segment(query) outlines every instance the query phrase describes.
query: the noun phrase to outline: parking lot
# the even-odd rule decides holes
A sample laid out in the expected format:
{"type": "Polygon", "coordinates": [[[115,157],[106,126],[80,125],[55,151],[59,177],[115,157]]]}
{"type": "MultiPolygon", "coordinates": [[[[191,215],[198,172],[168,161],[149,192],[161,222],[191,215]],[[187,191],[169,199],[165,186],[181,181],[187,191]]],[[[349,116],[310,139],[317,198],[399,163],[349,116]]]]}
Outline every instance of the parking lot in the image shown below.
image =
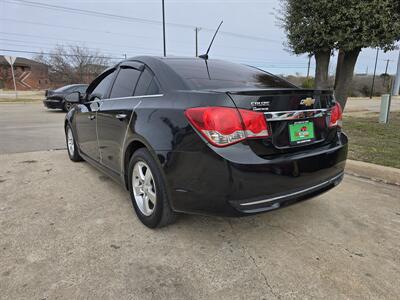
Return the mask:
{"type": "Polygon", "coordinates": [[[341,185],[332,191],[309,201],[274,212],[243,218],[224,218],[182,215],[174,225],[158,230],[149,230],[136,219],[127,191],[86,163],[73,163],[69,161],[64,144],[63,127],[64,113],[45,110],[40,103],[28,104],[0,104],[0,299],[69,299],[73,298],[114,299],[287,299],[291,298],[366,299],[397,299],[400,292],[400,218],[399,187],[375,182],[347,175],[341,185]]]}
{"type": "Polygon", "coordinates": [[[33,103],[22,103],[18,104],[0,103],[0,154],[5,153],[16,153],[65,148],[65,141],[63,129],[63,123],[65,115],[61,110],[46,110],[40,101],[33,103]]]}

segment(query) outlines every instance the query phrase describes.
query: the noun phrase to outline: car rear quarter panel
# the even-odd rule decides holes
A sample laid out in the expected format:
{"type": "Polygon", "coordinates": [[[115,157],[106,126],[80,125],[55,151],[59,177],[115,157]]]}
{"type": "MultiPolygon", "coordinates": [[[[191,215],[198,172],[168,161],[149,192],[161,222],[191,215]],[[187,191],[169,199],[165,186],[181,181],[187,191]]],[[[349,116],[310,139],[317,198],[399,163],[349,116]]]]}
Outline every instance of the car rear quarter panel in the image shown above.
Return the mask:
{"type": "Polygon", "coordinates": [[[129,131],[126,140],[128,144],[133,141],[138,140],[142,141],[149,146],[151,150],[158,151],[198,151],[203,149],[206,145],[202,138],[197,134],[189,123],[184,114],[186,109],[192,107],[209,106],[213,105],[231,107],[235,107],[232,101],[226,94],[194,92],[175,92],[166,94],[162,97],[155,97],[143,98],[133,113],[129,131]]]}

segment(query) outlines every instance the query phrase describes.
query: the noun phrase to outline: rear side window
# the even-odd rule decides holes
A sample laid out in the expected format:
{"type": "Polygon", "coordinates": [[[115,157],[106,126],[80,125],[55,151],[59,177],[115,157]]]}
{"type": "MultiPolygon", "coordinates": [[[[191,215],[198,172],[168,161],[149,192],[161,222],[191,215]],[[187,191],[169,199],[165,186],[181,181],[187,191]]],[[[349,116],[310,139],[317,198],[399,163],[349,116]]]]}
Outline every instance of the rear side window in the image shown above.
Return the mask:
{"type": "Polygon", "coordinates": [[[153,77],[153,78],[147,90],[147,94],[150,95],[156,95],[161,93],[159,86],[157,82],[156,77],[153,77]]]}
{"type": "Polygon", "coordinates": [[[295,88],[295,86],[280,78],[262,70],[252,67],[240,64],[233,63],[221,60],[210,60],[206,61],[202,59],[186,59],[173,58],[164,60],[173,70],[185,80],[191,89],[208,89],[231,88],[295,88]]]}
{"type": "Polygon", "coordinates": [[[137,96],[146,95],[147,93],[148,88],[153,78],[153,73],[152,75],[151,71],[146,68],[142,73],[138,82],[135,92],[135,96],[137,96]]]}
{"type": "Polygon", "coordinates": [[[121,68],[118,74],[114,84],[111,91],[110,98],[116,98],[133,96],[134,90],[140,74],[140,71],[129,67],[127,68],[121,68]]]}

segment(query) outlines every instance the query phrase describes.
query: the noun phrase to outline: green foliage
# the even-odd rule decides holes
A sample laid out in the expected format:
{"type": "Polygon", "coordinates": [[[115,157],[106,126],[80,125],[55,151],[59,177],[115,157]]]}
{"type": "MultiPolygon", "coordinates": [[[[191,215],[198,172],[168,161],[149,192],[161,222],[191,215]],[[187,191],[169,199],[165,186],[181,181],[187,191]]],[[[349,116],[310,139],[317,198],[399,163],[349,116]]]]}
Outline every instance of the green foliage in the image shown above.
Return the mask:
{"type": "Polygon", "coordinates": [[[331,0],[317,0],[313,1],[305,0],[282,0],[282,15],[280,19],[287,34],[289,48],[296,54],[309,53],[314,53],[318,50],[322,50],[328,51],[334,48],[336,41],[332,33],[336,25],[332,23],[331,13],[332,13],[337,5],[331,0]]]}
{"type": "Polygon", "coordinates": [[[368,47],[378,47],[388,50],[394,49],[395,41],[400,40],[400,0],[315,0],[311,1],[307,0],[282,0],[282,12],[280,20],[287,34],[289,48],[296,54],[308,53],[312,53],[334,49],[350,50],[368,47]]]}
{"type": "Polygon", "coordinates": [[[387,50],[394,50],[396,41],[400,39],[400,0],[346,0],[343,4],[338,6],[338,12],[334,18],[337,20],[337,25],[333,33],[337,42],[336,47],[346,51],[359,48],[374,47],[378,47],[387,50]]]}
{"type": "Polygon", "coordinates": [[[309,89],[314,88],[315,84],[315,80],[312,78],[307,78],[302,82],[301,87],[303,88],[307,88],[309,89]]]}

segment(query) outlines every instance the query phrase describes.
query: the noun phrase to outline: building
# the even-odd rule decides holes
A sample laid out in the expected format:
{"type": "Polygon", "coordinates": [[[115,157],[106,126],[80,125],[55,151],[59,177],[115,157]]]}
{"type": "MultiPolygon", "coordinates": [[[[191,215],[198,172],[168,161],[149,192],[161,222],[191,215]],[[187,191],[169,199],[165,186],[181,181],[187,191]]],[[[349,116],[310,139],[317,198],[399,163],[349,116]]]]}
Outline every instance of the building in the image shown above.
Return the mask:
{"type": "MultiPolygon", "coordinates": [[[[14,64],[14,70],[16,82],[17,90],[34,90],[45,89],[49,88],[50,83],[48,71],[48,66],[44,64],[26,58],[18,57],[14,64]]],[[[12,77],[11,68],[9,64],[4,57],[0,55],[0,88],[7,89],[14,89],[13,81],[12,77]]]]}

